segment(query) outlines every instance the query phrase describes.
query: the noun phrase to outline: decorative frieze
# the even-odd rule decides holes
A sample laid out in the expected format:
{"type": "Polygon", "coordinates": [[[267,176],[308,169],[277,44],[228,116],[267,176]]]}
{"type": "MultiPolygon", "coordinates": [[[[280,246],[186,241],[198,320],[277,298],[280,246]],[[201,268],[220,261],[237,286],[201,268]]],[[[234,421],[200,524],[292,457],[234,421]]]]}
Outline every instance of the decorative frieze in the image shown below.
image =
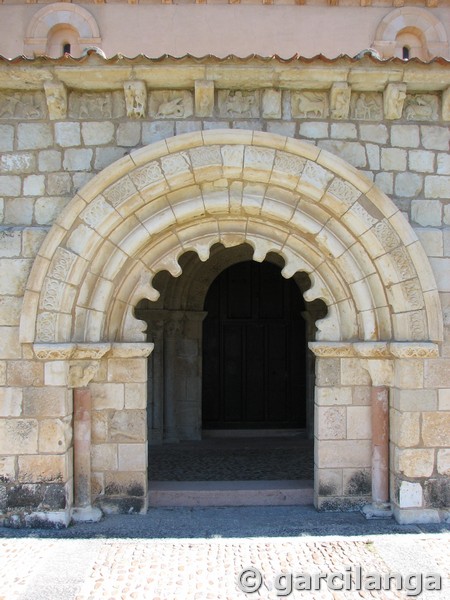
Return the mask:
{"type": "Polygon", "coordinates": [[[435,358],[439,356],[439,348],[437,344],[426,342],[347,342],[309,342],[308,346],[315,356],[325,358],[360,358],[373,359],[396,358],[409,358],[413,359],[422,358],[435,358]]]}
{"type": "Polygon", "coordinates": [[[149,104],[149,116],[158,119],[174,119],[187,118],[193,116],[193,96],[191,92],[184,90],[172,90],[168,91],[154,91],[150,93],[149,104]]]}
{"type": "Polygon", "coordinates": [[[259,107],[260,95],[259,91],[243,91],[239,90],[235,91],[227,90],[220,90],[218,96],[218,103],[219,113],[221,117],[234,118],[259,118],[259,107]]]}
{"type": "Polygon", "coordinates": [[[419,94],[415,95],[408,95],[405,100],[404,117],[409,121],[434,121],[438,119],[438,100],[437,96],[428,94],[419,94]]]}
{"type": "Polygon", "coordinates": [[[69,96],[69,114],[70,118],[83,120],[86,119],[106,119],[117,118],[125,116],[125,101],[123,92],[112,92],[96,93],[90,92],[86,93],[72,92],[69,96]]]}
{"type": "Polygon", "coordinates": [[[328,95],[324,92],[292,92],[291,97],[291,112],[293,118],[308,119],[306,118],[322,119],[327,117],[329,112],[328,103],[328,95]]]}
{"type": "Polygon", "coordinates": [[[383,106],[382,95],[378,93],[368,92],[364,92],[352,95],[351,106],[352,104],[351,113],[353,118],[357,120],[374,120],[378,121],[383,119],[383,106]]]}
{"type": "Polygon", "coordinates": [[[2,92],[0,95],[0,119],[41,119],[46,117],[45,100],[45,95],[41,92],[2,92]]]}

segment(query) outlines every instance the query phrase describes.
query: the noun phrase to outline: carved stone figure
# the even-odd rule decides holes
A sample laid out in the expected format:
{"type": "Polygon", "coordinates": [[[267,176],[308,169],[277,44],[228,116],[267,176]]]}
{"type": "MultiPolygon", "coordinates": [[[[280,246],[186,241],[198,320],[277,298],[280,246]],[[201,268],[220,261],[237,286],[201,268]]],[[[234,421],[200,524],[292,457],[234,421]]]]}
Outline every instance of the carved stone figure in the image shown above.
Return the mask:
{"type": "Polygon", "coordinates": [[[263,118],[273,119],[277,119],[281,118],[281,91],[268,89],[263,92],[262,101],[262,114],[263,118]]]}
{"type": "Polygon", "coordinates": [[[44,83],[47,104],[50,120],[58,120],[65,119],[67,114],[67,93],[64,84],[60,82],[51,82],[49,81],[44,83]]]}
{"type": "Polygon", "coordinates": [[[143,118],[146,116],[147,94],[146,84],[142,81],[128,81],[124,83],[124,91],[127,117],[132,118],[143,118]]]}
{"type": "Polygon", "coordinates": [[[386,119],[400,119],[402,116],[404,103],[406,98],[406,84],[396,84],[392,83],[387,85],[383,95],[384,103],[384,115],[386,119]]]}
{"type": "Polygon", "coordinates": [[[44,117],[43,100],[43,95],[41,92],[29,93],[24,93],[17,92],[13,93],[4,93],[0,94],[0,118],[35,118],[33,119],[44,117]]]}
{"type": "Polygon", "coordinates": [[[149,109],[150,116],[154,118],[160,118],[164,119],[169,118],[186,118],[193,115],[193,100],[191,92],[174,90],[174,91],[153,92],[150,94],[149,109]]]}
{"type": "Polygon", "coordinates": [[[72,118],[87,119],[112,118],[113,114],[112,105],[113,107],[112,97],[110,93],[104,93],[100,94],[94,93],[85,93],[81,94],[77,93],[71,93],[69,101],[69,113],[72,118]]]}
{"type": "Polygon", "coordinates": [[[254,91],[244,91],[238,90],[233,92],[228,90],[219,92],[219,109],[222,117],[251,118],[255,118],[259,116],[259,93],[254,91]]]}
{"type": "Polygon", "coordinates": [[[416,95],[414,96],[408,97],[404,113],[407,120],[437,120],[437,99],[435,96],[427,95],[416,95]]]}
{"type": "Polygon", "coordinates": [[[445,120],[450,120],[450,87],[443,92],[442,99],[442,119],[445,120]]]}
{"type": "Polygon", "coordinates": [[[350,106],[351,92],[351,87],[345,82],[334,82],[330,91],[330,107],[331,117],[334,119],[344,119],[348,118],[350,106]]]}
{"type": "Polygon", "coordinates": [[[382,117],[381,96],[374,93],[360,93],[357,97],[354,106],[354,118],[362,120],[374,120],[381,119],[382,117]]]}
{"type": "Polygon", "coordinates": [[[214,81],[198,80],[195,83],[195,114],[199,117],[209,117],[213,116],[214,104],[214,81]]]}
{"type": "Polygon", "coordinates": [[[292,118],[323,118],[327,116],[327,101],[326,94],[321,92],[301,92],[292,94],[292,118]]]}

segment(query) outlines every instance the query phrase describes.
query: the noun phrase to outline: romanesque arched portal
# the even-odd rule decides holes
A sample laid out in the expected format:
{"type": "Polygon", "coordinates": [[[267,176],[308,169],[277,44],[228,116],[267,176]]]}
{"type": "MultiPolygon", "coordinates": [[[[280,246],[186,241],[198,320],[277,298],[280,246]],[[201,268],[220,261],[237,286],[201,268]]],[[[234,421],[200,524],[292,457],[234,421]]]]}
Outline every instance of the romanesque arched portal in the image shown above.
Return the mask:
{"type": "Polygon", "coordinates": [[[371,474],[371,430],[367,391],[370,385],[402,385],[393,377],[393,358],[437,351],[432,343],[442,339],[442,318],[436,284],[423,248],[398,208],[370,180],[336,156],[302,141],[260,132],[221,130],[180,135],[135,151],[110,166],[82,188],[54,224],[38,254],[28,282],[21,325],[21,342],[32,345],[37,359],[66,361],[71,364],[73,385],[90,381],[96,411],[115,409],[114,423],[92,449],[92,469],[98,476],[98,489],[103,497],[118,495],[131,484],[145,489],[144,404],[132,393],[146,380],[139,346],[145,339],[144,324],[134,318],[134,307],[142,298],[158,299],[151,281],[160,270],[178,276],[182,271],[178,258],[187,251],[195,251],[203,262],[207,260],[211,246],[220,242],[226,248],[248,243],[254,250],[252,259],[262,262],[268,253],[280,254],[284,261],[283,275],[288,278],[301,271],[309,275],[311,286],[304,296],[307,301],[322,299],[327,306],[327,316],[317,323],[315,354],[321,357],[317,365],[316,482],[318,507],[348,506],[362,501],[358,482],[371,474]],[[105,361],[106,367],[92,366],[89,360],[105,361]],[[114,460],[108,458],[111,445],[117,446],[114,460]]]}

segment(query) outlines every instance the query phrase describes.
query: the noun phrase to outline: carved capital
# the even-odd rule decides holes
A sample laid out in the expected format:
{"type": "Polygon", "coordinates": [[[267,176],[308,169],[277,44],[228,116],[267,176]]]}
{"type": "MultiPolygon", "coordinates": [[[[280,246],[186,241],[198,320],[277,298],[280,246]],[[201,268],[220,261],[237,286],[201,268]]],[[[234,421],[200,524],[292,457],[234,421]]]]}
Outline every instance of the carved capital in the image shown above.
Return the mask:
{"type": "Polygon", "coordinates": [[[391,83],[386,86],[383,94],[384,110],[384,115],[386,119],[400,119],[402,116],[404,103],[406,98],[406,92],[407,86],[403,83],[391,83]]]}
{"type": "Polygon", "coordinates": [[[68,382],[68,387],[71,388],[86,387],[90,383],[97,373],[99,368],[99,361],[93,361],[89,362],[85,361],[86,362],[75,362],[69,365],[68,382]]]}
{"type": "Polygon", "coordinates": [[[62,82],[48,81],[44,81],[44,87],[49,115],[50,120],[58,120],[65,119],[67,115],[67,91],[64,84],[62,82]]]}
{"type": "Polygon", "coordinates": [[[396,358],[435,358],[439,356],[439,352],[438,345],[433,343],[396,342],[392,342],[390,345],[391,354],[396,358]]]}

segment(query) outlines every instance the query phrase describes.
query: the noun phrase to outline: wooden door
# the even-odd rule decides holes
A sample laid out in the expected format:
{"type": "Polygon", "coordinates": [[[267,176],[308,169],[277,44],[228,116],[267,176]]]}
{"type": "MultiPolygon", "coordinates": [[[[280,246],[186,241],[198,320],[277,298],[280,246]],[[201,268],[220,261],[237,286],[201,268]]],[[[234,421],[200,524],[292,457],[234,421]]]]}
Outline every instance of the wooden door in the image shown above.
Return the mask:
{"type": "Polygon", "coordinates": [[[303,300],[299,289],[293,280],[284,280],[278,267],[267,262],[261,264],[251,261],[237,264],[227,269],[216,278],[209,289],[205,303],[205,310],[208,314],[203,325],[203,428],[305,428],[306,351],[305,323],[301,315],[303,300]]]}

